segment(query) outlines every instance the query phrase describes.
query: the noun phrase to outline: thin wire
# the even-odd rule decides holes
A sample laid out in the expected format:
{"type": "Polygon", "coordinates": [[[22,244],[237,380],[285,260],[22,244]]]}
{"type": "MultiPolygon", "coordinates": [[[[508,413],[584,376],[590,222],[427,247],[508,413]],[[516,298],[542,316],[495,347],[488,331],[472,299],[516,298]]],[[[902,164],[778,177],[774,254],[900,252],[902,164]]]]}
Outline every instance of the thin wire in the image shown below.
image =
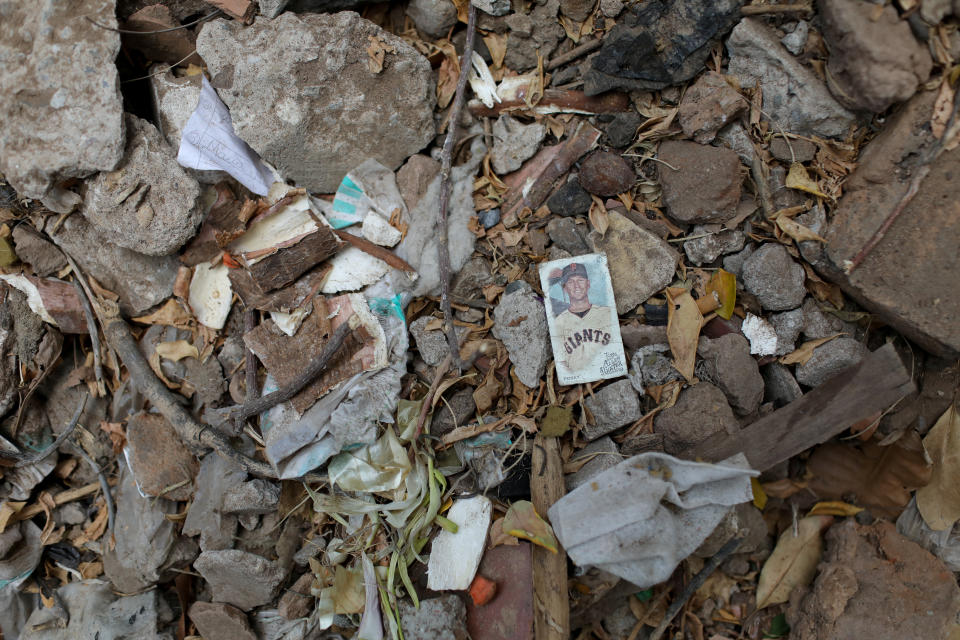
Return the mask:
{"type": "Polygon", "coordinates": [[[194,25],[212,18],[223,13],[222,9],[217,9],[213,12],[189,23],[165,29],[148,31],[127,30],[115,28],[101,24],[95,21],[88,16],[83,17],[96,26],[107,30],[122,34],[138,35],[166,33],[190,27],[194,25]]]}
{"type": "Polygon", "coordinates": [[[141,77],[124,80],[119,84],[124,84],[136,81],[144,80],[158,75],[162,75],[168,72],[178,66],[196,53],[196,48],[193,51],[176,63],[164,69],[141,77]]]}

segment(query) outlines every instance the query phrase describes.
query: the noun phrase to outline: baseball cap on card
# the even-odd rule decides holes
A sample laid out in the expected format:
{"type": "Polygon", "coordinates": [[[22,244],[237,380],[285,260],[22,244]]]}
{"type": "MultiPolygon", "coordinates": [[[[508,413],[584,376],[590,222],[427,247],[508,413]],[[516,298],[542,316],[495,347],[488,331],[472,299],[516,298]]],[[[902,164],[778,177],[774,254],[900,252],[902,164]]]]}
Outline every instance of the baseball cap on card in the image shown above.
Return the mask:
{"type": "Polygon", "coordinates": [[[565,285],[570,278],[576,276],[580,276],[588,279],[587,271],[584,264],[580,263],[571,263],[563,268],[561,276],[561,286],[565,285]]]}

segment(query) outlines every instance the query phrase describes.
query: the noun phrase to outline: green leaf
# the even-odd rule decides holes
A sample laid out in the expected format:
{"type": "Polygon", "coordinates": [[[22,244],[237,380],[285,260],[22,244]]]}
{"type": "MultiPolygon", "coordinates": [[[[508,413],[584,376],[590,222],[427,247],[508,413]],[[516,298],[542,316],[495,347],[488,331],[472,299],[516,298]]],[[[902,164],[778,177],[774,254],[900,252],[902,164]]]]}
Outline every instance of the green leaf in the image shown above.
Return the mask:
{"type": "Polygon", "coordinates": [[[786,621],[785,614],[781,613],[772,619],[769,629],[764,634],[763,638],[785,638],[790,631],[790,626],[786,621]]]}

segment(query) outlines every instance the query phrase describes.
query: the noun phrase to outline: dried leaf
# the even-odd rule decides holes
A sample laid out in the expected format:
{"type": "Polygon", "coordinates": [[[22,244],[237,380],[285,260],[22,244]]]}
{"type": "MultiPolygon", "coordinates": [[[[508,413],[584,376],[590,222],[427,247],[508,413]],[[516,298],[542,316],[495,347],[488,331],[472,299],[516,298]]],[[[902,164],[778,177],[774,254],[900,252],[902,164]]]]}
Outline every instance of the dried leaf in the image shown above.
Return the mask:
{"type": "Polygon", "coordinates": [[[108,434],[111,441],[114,454],[120,455],[126,443],[125,431],[123,427],[122,423],[116,423],[101,421],[99,426],[102,431],[108,434]]]}
{"type": "Polygon", "coordinates": [[[487,35],[483,36],[483,40],[487,47],[490,54],[494,68],[502,67],[507,47],[507,34],[497,34],[492,32],[487,35]]]}
{"type": "Polygon", "coordinates": [[[80,537],[73,541],[74,546],[81,547],[86,543],[98,540],[104,533],[108,524],[108,510],[104,504],[101,504],[100,508],[96,516],[84,529],[80,537]]]}
{"type": "Polygon", "coordinates": [[[869,442],[831,443],[818,447],[808,459],[807,468],[812,475],[808,487],[822,500],[845,500],[850,495],[855,496],[855,502],[868,508],[876,515],[896,517],[909,502],[912,491],[927,484],[931,476],[931,469],[925,458],[919,435],[911,430],[890,446],[883,446],[873,441],[869,442]]]}
{"type": "Polygon", "coordinates": [[[177,341],[162,342],[156,345],[156,353],[162,357],[176,362],[187,357],[199,358],[199,351],[195,346],[186,340],[175,340],[177,341]]]}
{"type": "Polygon", "coordinates": [[[437,101],[438,107],[442,109],[447,107],[450,103],[456,91],[456,87],[460,71],[459,58],[453,45],[448,41],[442,41],[437,43],[437,45],[445,56],[438,70],[437,101]]]}
{"type": "Polygon", "coordinates": [[[952,404],[938,420],[923,440],[923,445],[933,462],[932,475],[928,485],[919,489],[916,495],[918,510],[929,527],[936,531],[949,530],[960,517],[960,414],[952,404]]]}
{"type": "Polygon", "coordinates": [[[753,477],[751,480],[752,489],[754,498],[753,499],[753,504],[762,511],[766,506],[768,499],[767,493],[765,491],[763,486],[757,478],[753,477]]]}
{"type": "Polygon", "coordinates": [[[372,73],[377,74],[383,70],[383,65],[386,53],[396,53],[396,47],[387,43],[378,36],[369,34],[368,39],[370,43],[366,49],[368,56],[368,68],[372,73]]]}
{"type": "Polygon", "coordinates": [[[833,335],[809,341],[805,343],[795,350],[779,359],[779,363],[787,365],[792,364],[805,364],[812,356],[815,348],[844,334],[838,333],[833,335]]]}
{"type": "Polygon", "coordinates": [[[797,242],[807,241],[811,241],[827,242],[824,238],[815,233],[807,227],[798,223],[786,216],[777,216],[776,221],[777,227],[797,242]]]}
{"type": "Polygon", "coordinates": [[[947,78],[944,78],[935,101],[931,121],[931,131],[935,138],[940,139],[945,133],[952,112],[954,100],[955,90],[950,84],[947,78]]]}
{"type": "Polygon", "coordinates": [[[722,269],[718,269],[707,283],[706,288],[707,294],[716,293],[720,302],[720,306],[716,311],[719,317],[729,320],[732,316],[736,301],[736,279],[735,275],[722,269]]]}
{"type": "Polygon", "coordinates": [[[180,328],[190,328],[192,317],[181,304],[173,298],[169,298],[157,311],[147,315],[133,318],[133,321],[143,324],[152,324],[174,326],[180,328]]]}
{"type": "Polygon", "coordinates": [[[489,531],[489,548],[493,548],[501,545],[514,546],[518,546],[520,543],[517,537],[504,533],[503,528],[503,517],[493,522],[489,531]]]}
{"type": "Polygon", "coordinates": [[[558,544],[551,527],[537,513],[532,503],[525,500],[519,500],[512,503],[502,521],[503,531],[510,535],[528,540],[554,553],[558,553],[558,544]]]}
{"type": "Polygon", "coordinates": [[[793,588],[810,583],[816,573],[816,568],[821,558],[823,545],[821,534],[833,521],[832,516],[809,516],[798,521],[798,535],[794,536],[793,530],[789,529],[781,535],[774,549],[760,573],[757,589],[757,610],[771,605],[786,602],[793,588]]]}
{"type": "Polygon", "coordinates": [[[336,566],[332,587],[332,596],[334,611],[340,614],[350,614],[361,613],[365,606],[365,593],[362,570],[358,567],[348,569],[342,566],[336,566]]]}
{"type": "Polygon", "coordinates": [[[590,221],[593,228],[599,233],[601,237],[604,236],[609,226],[609,215],[602,201],[596,196],[592,196],[593,202],[590,207],[588,215],[590,221]]]}
{"type": "Polygon", "coordinates": [[[826,198],[830,197],[820,190],[816,182],[810,178],[804,166],[798,162],[794,162],[791,166],[785,181],[786,187],[806,192],[821,197],[826,198]]]}
{"type": "Polygon", "coordinates": [[[700,329],[703,318],[695,301],[690,294],[689,290],[671,287],[666,290],[668,305],[668,316],[667,335],[671,351],[674,356],[674,367],[690,382],[694,376],[694,369],[700,329]]]}
{"type": "Polygon", "coordinates": [[[10,522],[12,517],[18,513],[25,506],[26,502],[22,502],[4,501],[0,506],[0,533],[3,533],[10,522]]]}
{"type": "Polygon", "coordinates": [[[819,515],[840,516],[847,517],[854,516],[865,509],[842,501],[822,501],[815,504],[811,509],[808,515],[819,515]]]}
{"type": "Polygon", "coordinates": [[[502,392],[503,388],[502,383],[498,380],[494,370],[491,368],[482,385],[476,388],[473,393],[473,397],[478,411],[483,412],[490,410],[495,404],[502,392]]]}

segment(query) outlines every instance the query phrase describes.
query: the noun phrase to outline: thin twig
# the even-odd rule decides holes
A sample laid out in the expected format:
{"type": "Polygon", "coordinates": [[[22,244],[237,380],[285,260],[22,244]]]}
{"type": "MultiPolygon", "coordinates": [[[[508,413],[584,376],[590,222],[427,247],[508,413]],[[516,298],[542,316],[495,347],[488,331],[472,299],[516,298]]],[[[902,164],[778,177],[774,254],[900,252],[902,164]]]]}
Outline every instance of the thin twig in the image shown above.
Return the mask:
{"type": "Polygon", "coordinates": [[[69,423],[53,443],[40,452],[32,455],[19,454],[19,455],[6,452],[1,453],[6,457],[10,457],[16,459],[15,467],[22,467],[35,464],[43,460],[59,448],[70,436],[76,427],[86,405],[90,393],[84,393],[78,406],[69,423]]]}
{"type": "Polygon", "coordinates": [[[602,40],[598,39],[594,39],[579,45],[565,54],[560,55],[548,62],[543,68],[547,71],[551,71],[559,67],[590,53],[600,48],[602,40]]]}
{"type": "MultiPolygon", "coordinates": [[[[253,352],[249,347],[245,347],[245,384],[246,388],[245,403],[248,403],[256,399],[260,396],[257,373],[257,358],[253,352]]],[[[245,334],[249,333],[256,328],[259,317],[259,312],[255,309],[251,308],[246,310],[244,317],[244,330],[245,334]]]]}
{"type": "Polygon", "coordinates": [[[196,48],[192,52],[177,62],[161,70],[139,77],[124,80],[119,84],[125,84],[137,81],[148,79],[152,77],[162,75],[175,68],[197,53],[196,48]]]}
{"type": "Polygon", "coordinates": [[[462,368],[457,337],[453,322],[453,314],[450,298],[450,286],[451,272],[449,250],[448,211],[451,187],[451,173],[453,157],[453,148],[456,141],[468,77],[472,66],[472,58],[476,28],[476,7],[471,3],[469,10],[465,45],[461,59],[461,67],[455,95],[449,116],[447,134],[442,151],[441,158],[442,162],[439,201],[439,219],[440,233],[438,249],[441,286],[441,308],[444,314],[444,325],[443,329],[447,339],[452,364],[459,372],[462,368]]]}
{"type": "Polygon", "coordinates": [[[416,270],[404,260],[383,247],[358,236],[349,233],[341,229],[334,230],[337,237],[364,252],[385,262],[392,267],[406,272],[410,274],[416,274],[416,270]]]}
{"type": "Polygon", "coordinates": [[[812,12],[812,7],[808,4],[758,4],[745,6],[741,8],[741,14],[745,16],[802,12],[812,12]]]}
{"type": "Polygon", "coordinates": [[[703,584],[710,575],[717,569],[719,565],[737,549],[742,541],[741,537],[735,537],[720,548],[721,549],[705,563],[703,568],[690,582],[679,596],[671,604],[660,623],[648,637],[647,640],[658,640],[662,637],[668,626],[691,597],[703,584]]]}
{"type": "MultiPolygon", "coordinates": [[[[433,404],[433,400],[437,390],[444,376],[450,368],[452,363],[452,354],[448,353],[442,362],[438,365],[431,385],[424,399],[418,419],[413,440],[415,441],[421,433],[427,417],[433,404]]],[[[464,332],[457,343],[457,350],[459,354],[459,345],[466,340],[469,332],[464,332]]]]}
{"type": "Polygon", "coordinates": [[[95,21],[88,16],[84,16],[86,20],[100,28],[122,34],[137,35],[157,34],[170,32],[182,29],[185,29],[212,18],[223,13],[222,9],[216,9],[212,13],[185,24],[174,27],[159,30],[143,31],[120,29],[101,24],[95,21]]]}
{"type": "Polygon", "coordinates": [[[100,350],[100,345],[98,325],[90,301],[79,282],[79,277],[73,283],[82,304],[89,334],[91,341],[91,346],[93,353],[95,375],[99,397],[105,397],[106,393],[106,389],[103,376],[103,371],[100,350]]]}
{"type": "Polygon", "coordinates": [[[100,466],[90,457],[78,442],[75,448],[78,453],[94,470],[98,477],[98,479],[104,498],[108,514],[108,528],[112,541],[114,538],[115,512],[115,508],[110,489],[106,476],[100,466]]]}

